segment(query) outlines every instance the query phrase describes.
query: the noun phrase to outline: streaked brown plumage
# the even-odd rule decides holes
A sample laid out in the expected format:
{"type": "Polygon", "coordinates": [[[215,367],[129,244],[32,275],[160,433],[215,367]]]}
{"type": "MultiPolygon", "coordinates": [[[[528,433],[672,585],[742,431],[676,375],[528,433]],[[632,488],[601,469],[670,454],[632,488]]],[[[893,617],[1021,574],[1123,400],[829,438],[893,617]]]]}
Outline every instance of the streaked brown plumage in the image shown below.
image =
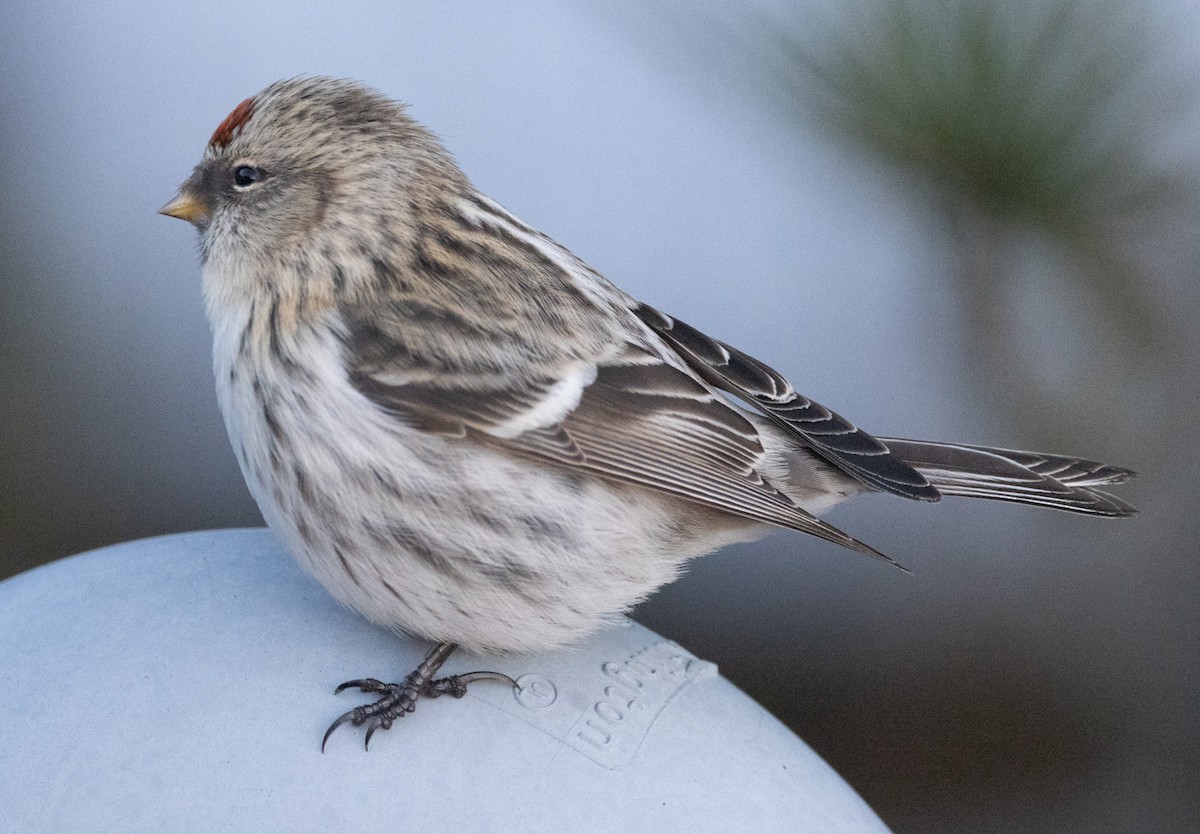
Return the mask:
{"type": "MultiPolygon", "coordinates": [[[[783,525],[885,558],[816,516],[858,493],[883,491],[930,502],[945,494],[985,497],[1117,517],[1134,510],[1102,489],[1131,477],[1131,471],[1079,459],[958,445],[875,438],[794,391],[783,377],[757,360],[631,298],[560,246],[476,192],[445,150],[398,105],[352,82],[305,77],[277,83],[237,107],[215,132],[202,161],[165,212],[191,220],[201,231],[204,295],[212,326],[219,399],[244,475],[267,521],[303,565],[340,600],[382,625],[479,651],[536,651],[585,635],[674,577],[687,559],[783,525]]],[[[426,676],[380,712],[355,716],[386,726],[430,686],[426,676]]]]}

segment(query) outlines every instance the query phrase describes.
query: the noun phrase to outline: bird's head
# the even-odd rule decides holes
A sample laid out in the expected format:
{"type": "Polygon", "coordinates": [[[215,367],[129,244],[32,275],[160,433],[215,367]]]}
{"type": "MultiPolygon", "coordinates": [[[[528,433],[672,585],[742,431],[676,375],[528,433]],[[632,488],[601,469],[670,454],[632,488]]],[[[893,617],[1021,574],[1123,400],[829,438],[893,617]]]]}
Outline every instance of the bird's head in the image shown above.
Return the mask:
{"type": "Polygon", "coordinates": [[[304,77],[278,82],[237,105],[213,132],[201,161],[161,213],[189,221],[199,230],[206,277],[230,285],[207,288],[222,292],[252,291],[270,280],[274,292],[353,286],[357,279],[371,280],[377,253],[400,250],[417,206],[461,185],[466,179],[434,137],[406,114],[404,107],[355,82],[321,77],[304,77]],[[311,282],[311,287],[277,286],[289,282],[311,282]]]}

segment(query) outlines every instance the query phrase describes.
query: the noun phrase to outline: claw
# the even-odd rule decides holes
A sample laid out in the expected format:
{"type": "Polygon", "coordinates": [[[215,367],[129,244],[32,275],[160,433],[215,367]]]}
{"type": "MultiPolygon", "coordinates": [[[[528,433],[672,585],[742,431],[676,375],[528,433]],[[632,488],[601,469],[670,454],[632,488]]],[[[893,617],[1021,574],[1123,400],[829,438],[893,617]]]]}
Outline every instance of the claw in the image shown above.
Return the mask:
{"type": "Polygon", "coordinates": [[[375,692],[382,691],[385,686],[381,681],[372,678],[366,679],[358,679],[344,682],[335,689],[335,694],[339,694],[349,688],[357,688],[363,692],[375,692]]]}
{"type": "Polygon", "coordinates": [[[374,734],[384,723],[378,716],[374,717],[368,722],[364,740],[364,750],[369,751],[369,746],[371,739],[374,734]]]}
{"type": "Polygon", "coordinates": [[[343,724],[353,721],[356,709],[348,711],[333,721],[324,734],[321,744],[321,751],[323,754],[327,742],[332,733],[343,724]]]}
{"type": "Polygon", "coordinates": [[[478,671],[455,676],[465,685],[482,680],[491,680],[505,683],[515,689],[520,689],[516,680],[502,673],[487,671],[478,671]]]}
{"type": "Polygon", "coordinates": [[[490,680],[505,683],[514,688],[518,688],[515,680],[504,674],[486,671],[478,671],[459,675],[455,675],[429,682],[419,690],[422,697],[436,698],[442,695],[449,695],[456,698],[461,698],[466,695],[469,684],[484,680],[490,680]]]}

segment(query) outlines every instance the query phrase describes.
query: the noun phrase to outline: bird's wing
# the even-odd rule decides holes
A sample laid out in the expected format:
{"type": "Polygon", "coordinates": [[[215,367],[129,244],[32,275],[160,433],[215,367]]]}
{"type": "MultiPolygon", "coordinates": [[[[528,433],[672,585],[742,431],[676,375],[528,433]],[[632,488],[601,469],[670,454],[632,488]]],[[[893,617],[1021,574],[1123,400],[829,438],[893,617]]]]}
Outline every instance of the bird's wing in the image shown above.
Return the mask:
{"type": "Polygon", "coordinates": [[[353,386],[378,406],[415,428],[498,448],[552,465],[671,494],[742,517],[799,530],[895,564],[892,560],[802,509],[761,476],[759,466],[765,454],[757,429],[716,391],[649,351],[628,343],[600,360],[571,360],[551,374],[496,388],[458,383],[452,374],[435,377],[407,372],[412,353],[399,344],[389,351],[386,335],[373,322],[369,346],[353,338],[347,341],[353,386]],[[388,354],[395,358],[393,364],[382,361],[388,354]]]}
{"type": "Polygon", "coordinates": [[[801,439],[814,453],[864,484],[908,498],[935,501],[940,498],[940,493],[927,478],[896,454],[883,442],[858,428],[834,412],[798,393],[780,373],[750,356],[646,305],[640,305],[634,310],[639,318],[663,340],[705,381],[754,405],[781,427],[801,439]]]}

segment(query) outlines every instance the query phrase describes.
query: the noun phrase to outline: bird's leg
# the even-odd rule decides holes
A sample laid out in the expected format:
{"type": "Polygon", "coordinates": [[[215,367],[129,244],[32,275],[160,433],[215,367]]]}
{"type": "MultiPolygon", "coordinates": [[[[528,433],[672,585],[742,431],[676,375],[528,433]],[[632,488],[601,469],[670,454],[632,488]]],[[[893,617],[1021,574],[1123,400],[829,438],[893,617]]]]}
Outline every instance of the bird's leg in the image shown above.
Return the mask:
{"type": "Polygon", "coordinates": [[[371,738],[378,728],[390,729],[394,720],[414,711],[419,697],[435,698],[445,694],[460,698],[466,694],[468,684],[481,680],[496,680],[517,688],[516,682],[509,676],[494,672],[480,671],[434,680],[434,676],[457,647],[451,643],[438,643],[426,656],[419,666],[400,683],[385,683],[373,678],[350,680],[337,687],[335,694],[350,688],[356,688],[365,693],[382,693],[382,697],[374,703],[357,707],[343,714],[330,725],[323,738],[321,747],[323,752],[329,736],[342,724],[349,723],[355,726],[368,725],[363,746],[368,747],[371,738]]]}

